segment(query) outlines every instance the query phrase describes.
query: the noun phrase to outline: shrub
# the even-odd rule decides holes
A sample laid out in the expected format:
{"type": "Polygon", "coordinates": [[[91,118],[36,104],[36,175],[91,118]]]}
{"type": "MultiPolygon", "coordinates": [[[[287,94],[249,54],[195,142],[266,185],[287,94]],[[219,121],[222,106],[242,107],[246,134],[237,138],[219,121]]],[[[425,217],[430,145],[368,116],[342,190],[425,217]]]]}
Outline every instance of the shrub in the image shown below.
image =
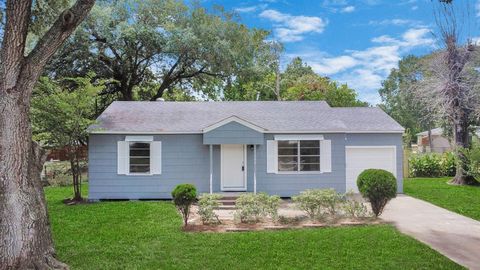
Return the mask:
{"type": "Polygon", "coordinates": [[[277,221],[278,219],[278,210],[280,206],[281,201],[280,197],[276,195],[270,196],[268,194],[264,193],[259,193],[257,196],[263,211],[263,216],[270,216],[271,220],[277,221]]]}
{"type": "Polygon", "coordinates": [[[236,203],[237,209],[235,213],[235,217],[244,223],[248,223],[257,222],[262,218],[270,216],[274,220],[278,220],[278,209],[280,205],[281,201],[280,196],[270,196],[265,193],[261,193],[257,194],[243,194],[237,198],[236,203]]]}
{"type": "Polygon", "coordinates": [[[455,176],[457,163],[457,159],[456,155],[452,152],[444,152],[441,159],[441,163],[442,175],[445,176],[455,176]]]}
{"type": "Polygon", "coordinates": [[[469,149],[463,149],[462,152],[465,156],[466,167],[467,169],[467,174],[473,177],[478,181],[480,182],[480,144],[478,143],[473,143],[471,148],[469,149]]]}
{"type": "Polygon", "coordinates": [[[243,223],[247,223],[258,222],[262,216],[263,212],[263,208],[260,201],[258,200],[257,195],[248,193],[250,194],[243,194],[238,197],[236,201],[236,207],[237,209],[235,213],[235,218],[239,219],[243,223]]]}
{"type": "Polygon", "coordinates": [[[171,194],[175,205],[182,215],[184,223],[184,226],[186,226],[188,222],[188,219],[190,212],[191,205],[196,201],[197,192],[195,186],[191,184],[180,184],[175,187],[171,194]]]}
{"type": "Polygon", "coordinates": [[[298,208],[307,213],[308,216],[312,219],[319,219],[323,217],[322,208],[323,204],[322,195],[322,190],[318,189],[311,189],[303,191],[298,195],[292,197],[293,202],[297,205],[298,208]]]}
{"type": "Polygon", "coordinates": [[[414,177],[429,177],[450,176],[454,176],[457,162],[454,153],[448,152],[443,154],[434,153],[424,154],[417,154],[410,156],[409,161],[410,175],[414,177]]]}
{"type": "Polygon", "coordinates": [[[388,202],[392,198],[396,197],[396,192],[397,188],[396,179],[394,175],[387,171],[379,169],[367,169],[358,176],[357,183],[359,190],[363,197],[367,198],[371,205],[372,210],[377,217],[381,214],[385,206],[388,202]]]}
{"type": "Polygon", "coordinates": [[[319,193],[321,197],[322,205],[324,207],[328,214],[335,216],[337,213],[337,207],[340,203],[344,201],[344,197],[343,195],[338,193],[333,189],[325,189],[320,191],[320,193],[319,193]]]}
{"type": "Polygon", "coordinates": [[[346,215],[351,218],[360,218],[368,216],[368,212],[367,208],[362,202],[355,200],[354,195],[355,197],[354,191],[350,191],[345,194],[345,200],[343,206],[342,204],[342,208],[346,215]]]}
{"type": "Polygon", "coordinates": [[[335,191],[334,189],[310,189],[302,192],[298,195],[293,197],[293,201],[297,204],[297,207],[306,212],[308,216],[312,219],[319,219],[323,218],[325,213],[335,216],[337,213],[337,208],[339,204],[343,201],[343,196],[335,191]]]}
{"type": "Polygon", "coordinates": [[[414,177],[437,177],[442,175],[441,160],[440,155],[432,153],[433,154],[420,154],[412,155],[409,159],[410,175],[414,177]]]}
{"type": "Polygon", "coordinates": [[[218,194],[203,194],[200,198],[198,202],[198,213],[200,216],[202,220],[203,224],[216,224],[221,223],[217,216],[213,209],[218,208],[219,204],[218,200],[222,198],[222,195],[218,194]]]}

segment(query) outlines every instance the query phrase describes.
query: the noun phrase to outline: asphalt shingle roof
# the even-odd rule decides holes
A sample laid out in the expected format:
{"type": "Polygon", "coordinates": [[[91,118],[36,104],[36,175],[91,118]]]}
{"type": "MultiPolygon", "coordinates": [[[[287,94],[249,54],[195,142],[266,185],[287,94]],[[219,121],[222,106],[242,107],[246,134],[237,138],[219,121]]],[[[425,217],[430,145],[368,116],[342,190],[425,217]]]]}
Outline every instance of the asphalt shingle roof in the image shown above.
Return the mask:
{"type": "Polygon", "coordinates": [[[371,107],[331,108],[325,101],[257,101],[247,102],[243,101],[221,102],[165,102],[161,101],[149,102],[115,101],[97,118],[97,123],[89,128],[90,132],[98,133],[139,133],[143,132],[150,133],[171,133],[196,132],[201,133],[203,129],[228,117],[235,116],[263,128],[268,132],[401,132],[405,129],[380,109],[371,107]]]}

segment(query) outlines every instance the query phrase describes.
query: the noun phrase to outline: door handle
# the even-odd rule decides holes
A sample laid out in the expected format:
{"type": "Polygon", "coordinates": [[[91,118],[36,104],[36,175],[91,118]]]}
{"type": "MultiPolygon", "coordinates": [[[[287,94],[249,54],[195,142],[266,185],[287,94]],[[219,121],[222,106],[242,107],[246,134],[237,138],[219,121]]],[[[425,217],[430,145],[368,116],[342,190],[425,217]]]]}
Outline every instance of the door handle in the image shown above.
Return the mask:
{"type": "Polygon", "coordinates": [[[244,171],[245,167],[244,169],[244,165],[242,165],[242,171],[244,171]]]}

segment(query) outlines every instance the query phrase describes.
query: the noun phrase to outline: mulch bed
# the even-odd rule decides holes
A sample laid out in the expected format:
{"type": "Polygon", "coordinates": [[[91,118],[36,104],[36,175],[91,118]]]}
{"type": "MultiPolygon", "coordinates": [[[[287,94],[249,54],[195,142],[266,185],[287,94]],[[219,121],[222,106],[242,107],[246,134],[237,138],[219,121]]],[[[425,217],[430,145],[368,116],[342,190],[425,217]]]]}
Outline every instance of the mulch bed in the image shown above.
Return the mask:
{"type": "Polygon", "coordinates": [[[201,221],[193,221],[186,227],[182,229],[187,232],[219,232],[223,233],[228,232],[240,232],[257,231],[280,230],[292,229],[311,228],[321,228],[330,227],[351,226],[370,225],[379,224],[384,224],[387,222],[374,218],[364,218],[362,219],[337,219],[333,221],[321,222],[313,222],[308,220],[287,224],[276,223],[269,221],[248,224],[244,223],[239,223],[232,220],[222,220],[220,224],[215,224],[211,225],[201,224],[201,221]]]}

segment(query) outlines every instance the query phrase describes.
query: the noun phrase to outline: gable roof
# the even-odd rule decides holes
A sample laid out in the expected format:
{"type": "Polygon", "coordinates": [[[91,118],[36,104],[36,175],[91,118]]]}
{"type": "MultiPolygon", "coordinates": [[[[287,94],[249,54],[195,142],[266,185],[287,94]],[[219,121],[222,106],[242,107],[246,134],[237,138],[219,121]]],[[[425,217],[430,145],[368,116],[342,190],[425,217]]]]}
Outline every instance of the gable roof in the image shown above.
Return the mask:
{"type": "Polygon", "coordinates": [[[203,133],[206,133],[214,130],[229,123],[234,122],[238,123],[244,126],[254,130],[262,133],[266,131],[265,129],[261,127],[251,123],[245,120],[234,115],[234,116],[229,117],[224,119],[209,126],[203,129],[203,133]]]}
{"type": "Polygon", "coordinates": [[[325,101],[255,101],[189,102],[167,102],[157,101],[151,102],[115,101],[97,118],[97,123],[88,128],[91,133],[123,133],[127,134],[142,133],[162,134],[189,133],[201,133],[210,126],[232,117],[236,118],[262,129],[267,133],[312,133],[327,132],[332,133],[337,132],[384,133],[400,133],[405,130],[394,120],[380,109],[375,107],[331,108],[325,101]]]}

